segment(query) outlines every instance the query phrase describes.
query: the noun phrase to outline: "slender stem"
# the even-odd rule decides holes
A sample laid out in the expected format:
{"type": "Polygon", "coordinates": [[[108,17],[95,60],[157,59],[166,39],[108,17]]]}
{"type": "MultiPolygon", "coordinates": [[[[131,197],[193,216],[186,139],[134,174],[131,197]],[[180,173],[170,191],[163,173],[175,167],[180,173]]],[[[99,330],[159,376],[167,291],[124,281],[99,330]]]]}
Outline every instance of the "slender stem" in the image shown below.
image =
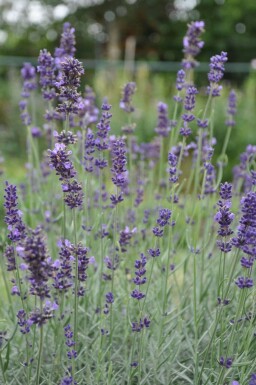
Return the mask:
{"type": "MultiPolygon", "coordinates": [[[[77,342],[77,326],[78,306],[78,254],[76,251],[75,260],[75,291],[74,310],[74,340],[76,344],[77,342]]],[[[72,209],[73,217],[74,234],[74,238],[75,248],[77,245],[76,224],[76,213],[75,209],[72,209]]]]}
{"type": "Polygon", "coordinates": [[[5,385],[7,385],[7,381],[4,368],[3,362],[1,354],[1,351],[0,354],[0,364],[3,378],[4,382],[5,385]]]}
{"type": "MultiPolygon", "coordinates": [[[[36,379],[36,385],[39,385],[40,383],[40,378],[41,362],[42,358],[43,342],[43,325],[41,325],[40,330],[39,350],[38,360],[37,364],[36,379]]],[[[40,301],[40,310],[42,314],[42,301],[40,301]]]]}

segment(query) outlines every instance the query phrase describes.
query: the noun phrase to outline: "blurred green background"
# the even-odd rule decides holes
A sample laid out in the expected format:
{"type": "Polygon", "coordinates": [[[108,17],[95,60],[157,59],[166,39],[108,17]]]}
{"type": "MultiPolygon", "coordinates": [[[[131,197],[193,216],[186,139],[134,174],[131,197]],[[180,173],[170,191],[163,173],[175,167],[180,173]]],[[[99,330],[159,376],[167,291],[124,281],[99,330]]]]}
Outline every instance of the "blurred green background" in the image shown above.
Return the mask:
{"type": "MultiPolygon", "coordinates": [[[[255,105],[256,89],[256,0],[248,0],[241,5],[241,0],[65,0],[61,1],[49,0],[0,0],[0,153],[5,159],[3,168],[7,177],[24,175],[23,162],[26,158],[26,142],[25,129],[20,121],[18,105],[21,91],[20,69],[24,61],[30,61],[35,64],[40,49],[47,48],[52,54],[59,43],[63,23],[68,20],[76,29],[77,52],[76,57],[84,61],[86,72],[85,83],[91,85],[96,92],[99,105],[105,95],[113,106],[113,133],[120,133],[121,126],[125,124],[124,115],[118,108],[121,88],[126,81],[136,80],[137,92],[135,98],[136,111],[134,119],[137,123],[137,134],[140,141],[149,141],[153,135],[157,117],[156,104],[160,100],[169,104],[170,118],[174,109],[172,97],[175,91],[175,77],[183,56],[182,49],[182,40],[187,28],[187,24],[194,20],[204,20],[206,28],[202,38],[206,43],[199,57],[200,64],[195,75],[195,82],[200,88],[207,85],[208,62],[211,56],[223,50],[228,52],[229,62],[225,76],[225,89],[221,97],[216,101],[215,112],[215,133],[220,147],[225,134],[226,105],[228,94],[231,88],[236,88],[238,96],[238,107],[237,124],[233,131],[228,149],[230,166],[226,173],[230,178],[232,166],[239,160],[239,155],[248,143],[255,144],[254,126],[256,119],[255,105]]],[[[37,126],[43,125],[43,103],[39,93],[37,100],[39,106],[37,116],[37,126]]],[[[198,103],[203,105],[205,98],[201,97],[198,103]]]]}

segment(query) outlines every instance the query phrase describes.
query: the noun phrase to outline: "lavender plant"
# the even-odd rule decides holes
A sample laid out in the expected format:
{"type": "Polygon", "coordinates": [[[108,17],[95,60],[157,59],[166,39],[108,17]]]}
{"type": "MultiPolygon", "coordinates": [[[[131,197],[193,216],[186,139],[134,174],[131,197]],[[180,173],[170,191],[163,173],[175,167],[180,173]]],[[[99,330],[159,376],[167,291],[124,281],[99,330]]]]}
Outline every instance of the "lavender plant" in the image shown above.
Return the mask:
{"type": "Polygon", "coordinates": [[[156,134],[151,143],[140,143],[136,137],[135,124],[136,117],[133,97],[136,87],[135,82],[128,82],[123,89],[119,106],[124,114],[119,137],[111,132],[112,108],[105,97],[100,110],[93,89],[86,86],[84,96],[79,89],[84,71],[83,65],[75,58],[75,28],[65,22],[60,44],[53,56],[44,49],[40,53],[37,66],[45,111],[36,111],[36,105],[30,110],[30,93],[36,91],[36,69],[26,62],[22,70],[23,86],[20,108],[22,120],[27,127],[29,168],[26,189],[19,191],[14,183],[6,182],[4,200],[6,228],[3,232],[4,246],[1,270],[2,305],[0,311],[0,377],[3,384],[49,385],[102,384],[106,385],[165,384],[254,385],[256,376],[256,341],[255,274],[254,264],[256,253],[256,177],[255,164],[256,146],[249,144],[240,158],[240,164],[234,168],[234,181],[223,181],[222,172],[228,163],[228,145],[235,122],[237,99],[235,91],[230,91],[227,103],[226,137],[219,155],[214,153],[217,140],[214,136],[214,104],[225,97],[221,82],[225,72],[226,52],[216,55],[210,59],[209,84],[203,91],[197,88],[193,71],[197,64],[196,59],[204,45],[201,36],[204,30],[204,21],[189,23],[184,42],[182,69],[178,71],[174,101],[169,105],[163,101],[158,103],[152,128],[156,134]],[[45,129],[37,131],[37,116],[44,116],[47,122],[45,129]],[[205,108],[198,108],[197,97],[203,92],[205,108]],[[40,152],[35,140],[50,147],[40,152]]]}

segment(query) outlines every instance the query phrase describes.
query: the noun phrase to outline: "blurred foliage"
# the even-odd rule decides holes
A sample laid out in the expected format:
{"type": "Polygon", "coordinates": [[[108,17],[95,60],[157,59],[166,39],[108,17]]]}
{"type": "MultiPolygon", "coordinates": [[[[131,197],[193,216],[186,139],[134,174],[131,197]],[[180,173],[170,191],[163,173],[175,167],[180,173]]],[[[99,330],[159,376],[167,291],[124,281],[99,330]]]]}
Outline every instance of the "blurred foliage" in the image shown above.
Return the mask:
{"type": "Polygon", "coordinates": [[[1,54],[28,56],[37,56],[40,49],[44,47],[52,51],[58,45],[62,22],[69,20],[75,26],[77,39],[77,56],[84,58],[102,58],[109,54],[109,45],[117,45],[117,58],[123,58],[126,40],[130,35],[136,38],[136,59],[180,61],[182,57],[182,39],[186,31],[187,25],[191,20],[200,19],[205,20],[206,30],[204,35],[205,45],[199,60],[208,61],[210,56],[222,50],[228,51],[230,62],[248,62],[254,58],[256,50],[256,27],[255,20],[256,4],[255,0],[244,1],[242,5],[240,0],[131,0],[65,0],[61,2],[57,0],[18,0],[6,0],[0,4],[0,30],[8,33],[8,37],[1,47],[1,54]],[[19,17],[14,12],[19,8],[19,17]],[[38,18],[40,11],[42,16],[38,18]]]}

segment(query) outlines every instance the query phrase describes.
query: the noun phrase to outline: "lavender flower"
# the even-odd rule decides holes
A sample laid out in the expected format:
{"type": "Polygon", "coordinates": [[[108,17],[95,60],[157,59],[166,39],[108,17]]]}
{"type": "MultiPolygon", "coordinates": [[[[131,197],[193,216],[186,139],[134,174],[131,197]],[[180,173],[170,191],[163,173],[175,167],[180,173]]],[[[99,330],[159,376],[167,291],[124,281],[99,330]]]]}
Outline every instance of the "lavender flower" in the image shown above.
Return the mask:
{"type": "Polygon", "coordinates": [[[166,104],[161,102],[159,102],[157,108],[158,106],[158,123],[156,129],[155,127],[155,132],[159,135],[165,137],[167,137],[171,129],[170,125],[170,121],[168,117],[168,108],[166,104]]]}
{"type": "Polygon", "coordinates": [[[66,147],[65,144],[61,143],[56,143],[55,146],[54,150],[48,150],[50,159],[50,163],[49,164],[51,168],[56,170],[56,175],[60,176],[59,180],[65,180],[73,178],[76,174],[76,172],[72,163],[69,159],[69,156],[73,153],[70,151],[66,151],[66,147]]]}
{"type": "Polygon", "coordinates": [[[39,227],[34,230],[33,229],[29,235],[27,235],[21,246],[17,247],[17,253],[23,260],[28,267],[29,274],[28,279],[30,283],[30,293],[37,296],[41,299],[48,298],[50,297],[50,290],[48,284],[48,280],[51,274],[51,269],[50,265],[48,261],[48,255],[44,236],[40,227],[39,227]]]}
{"type": "Polygon", "coordinates": [[[5,219],[5,223],[7,224],[9,232],[8,237],[12,242],[17,242],[25,238],[26,234],[26,228],[22,220],[22,212],[18,209],[18,205],[17,186],[10,184],[6,181],[5,196],[4,194],[5,201],[4,206],[6,210],[5,219]]]}
{"type": "Polygon", "coordinates": [[[195,21],[188,25],[188,29],[186,34],[183,40],[183,51],[185,55],[185,57],[182,62],[182,65],[185,70],[194,69],[197,65],[195,58],[200,52],[204,45],[204,42],[200,40],[200,36],[204,31],[204,26],[205,26],[203,21],[195,21]]]}
{"type": "Polygon", "coordinates": [[[251,378],[249,382],[249,385],[256,385],[256,373],[252,373],[251,378]]]}
{"type": "Polygon", "coordinates": [[[182,117],[183,123],[179,133],[183,136],[187,137],[191,134],[191,130],[188,124],[195,119],[195,117],[191,112],[195,107],[195,96],[198,92],[198,91],[195,87],[191,86],[187,88],[184,103],[184,109],[191,113],[186,113],[182,115],[182,117]]]}
{"type": "Polygon", "coordinates": [[[70,23],[66,22],[63,26],[63,32],[61,36],[60,45],[60,47],[56,48],[55,51],[55,62],[57,69],[58,67],[59,70],[61,61],[66,57],[73,57],[76,51],[75,44],[75,30],[71,25],[70,23]]]}
{"type": "Polygon", "coordinates": [[[22,334],[26,334],[30,332],[30,330],[31,322],[28,320],[27,315],[24,309],[20,309],[17,314],[18,322],[17,322],[20,327],[20,330],[22,334]]]}
{"type": "MultiPolygon", "coordinates": [[[[66,345],[70,348],[76,344],[73,338],[73,332],[70,325],[68,323],[68,325],[64,327],[64,332],[66,339],[66,345]]],[[[72,349],[67,352],[68,359],[69,357],[70,361],[71,359],[75,359],[77,356],[77,352],[73,349],[72,349]]]]}
{"type": "Polygon", "coordinates": [[[24,124],[28,126],[30,125],[32,120],[30,114],[28,113],[27,106],[27,100],[30,96],[31,92],[37,88],[36,79],[36,71],[35,67],[32,66],[31,63],[24,63],[24,64],[21,70],[21,75],[23,79],[23,87],[21,95],[23,99],[23,100],[20,101],[19,106],[21,114],[20,115],[21,118],[23,123],[24,124]]]}
{"type": "Polygon", "coordinates": [[[234,90],[231,90],[229,94],[228,105],[227,112],[228,118],[225,123],[227,127],[233,127],[235,124],[234,116],[236,115],[237,109],[237,99],[236,94],[234,90]]]}
{"type": "Polygon", "coordinates": [[[62,183],[62,189],[65,194],[64,202],[72,209],[79,207],[81,207],[83,203],[83,198],[82,185],[75,180],[70,181],[72,182],[62,183]]]}
{"type": "MultiPolygon", "coordinates": [[[[115,140],[112,145],[112,166],[111,170],[112,174],[112,180],[116,187],[122,189],[125,185],[127,182],[127,176],[126,163],[127,165],[126,154],[125,144],[122,138],[115,140]]],[[[118,204],[122,199],[123,201],[122,194],[117,193],[114,197],[112,194],[112,198],[111,200],[113,204],[118,204]]]]}
{"type": "Polygon", "coordinates": [[[210,85],[207,90],[209,91],[207,92],[213,96],[213,97],[221,95],[220,94],[220,92],[222,88],[223,87],[218,84],[223,77],[224,73],[225,70],[224,65],[227,61],[228,60],[226,52],[222,52],[220,53],[222,54],[213,56],[210,60],[210,72],[208,73],[208,77],[210,84],[210,85]]]}
{"type": "Polygon", "coordinates": [[[71,144],[75,144],[77,141],[77,135],[70,131],[62,131],[59,133],[56,131],[54,131],[53,134],[58,143],[62,143],[66,146],[70,145],[71,144]]]}
{"type": "Polygon", "coordinates": [[[134,94],[136,90],[136,84],[133,82],[128,82],[123,88],[122,94],[122,98],[120,102],[120,108],[129,113],[133,112],[135,109],[133,105],[132,104],[132,97],[134,94]]]}
{"type": "Polygon", "coordinates": [[[170,151],[168,155],[169,173],[169,181],[172,183],[176,183],[178,180],[177,171],[177,167],[178,159],[176,155],[171,152],[170,151]]]}
{"type": "Polygon", "coordinates": [[[42,312],[41,310],[36,308],[36,309],[32,311],[30,315],[29,320],[30,325],[35,324],[36,324],[40,327],[44,324],[50,319],[54,317],[54,310],[55,312],[58,308],[58,305],[54,302],[46,301],[42,309],[42,312]]]}
{"type": "Polygon", "coordinates": [[[234,246],[239,248],[246,254],[254,258],[256,254],[256,238],[255,234],[256,222],[256,192],[251,192],[241,199],[241,206],[242,216],[239,222],[239,225],[237,231],[237,237],[233,238],[232,242],[234,246]]]}
{"type": "Polygon", "coordinates": [[[226,182],[220,185],[220,194],[221,200],[218,201],[219,210],[214,217],[216,222],[218,222],[220,226],[218,233],[225,240],[218,240],[217,245],[222,252],[226,253],[231,251],[232,247],[232,243],[225,238],[234,233],[230,226],[234,219],[234,214],[230,210],[232,194],[232,185],[226,182]]]}
{"type": "Polygon", "coordinates": [[[54,59],[49,52],[45,49],[40,51],[37,70],[40,74],[40,84],[42,87],[43,98],[46,100],[51,100],[55,99],[56,95],[55,88],[54,90],[55,82],[55,63],[54,59]]]}
{"type": "Polygon", "coordinates": [[[233,359],[229,357],[225,359],[223,356],[221,356],[219,362],[220,365],[228,369],[231,368],[233,361],[233,359]]]}
{"type": "Polygon", "coordinates": [[[244,277],[240,276],[240,278],[239,276],[235,282],[236,285],[241,289],[247,288],[251,288],[253,285],[253,279],[252,279],[248,277],[244,277]]]}
{"type": "Polygon", "coordinates": [[[85,154],[84,158],[85,162],[84,163],[84,167],[87,172],[93,172],[94,168],[93,169],[94,162],[94,158],[92,154],[95,152],[95,138],[93,133],[89,128],[86,136],[84,145],[85,149],[85,154]]]}
{"type": "MultiPolygon", "coordinates": [[[[164,233],[164,232],[163,228],[168,225],[170,225],[169,218],[170,220],[171,215],[171,211],[168,209],[160,209],[159,212],[159,216],[157,220],[157,224],[161,227],[154,227],[152,231],[153,231],[153,234],[157,237],[162,237],[164,233]]],[[[172,222],[171,224],[172,226],[176,223],[172,222]]]]}
{"type": "Polygon", "coordinates": [[[135,269],[135,273],[136,277],[132,279],[134,280],[133,281],[138,288],[139,289],[134,289],[131,294],[131,296],[135,299],[140,300],[144,298],[145,296],[145,294],[139,290],[140,286],[146,283],[146,276],[145,278],[146,270],[145,268],[147,261],[146,257],[142,252],[139,260],[136,260],[134,266],[136,270],[135,269]]]}
{"type": "Polygon", "coordinates": [[[60,70],[61,70],[56,83],[55,84],[59,91],[59,98],[61,101],[57,108],[57,111],[66,114],[67,117],[70,113],[77,114],[78,112],[78,106],[80,95],[77,90],[80,84],[80,77],[84,74],[84,70],[81,62],[76,59],[72,57],[67,57],[60,65],[60,70]]]}
{"type": "Polygon", "coordinates": [[[72,254],[72,244],[67,240],[62,240],[57,244],[60,248],[59,254],[60,258],[60,260],[55,261],[55,265],[57,266],[57,273],[55,274],[53,287],[61,291],[66,291],[71,287],[73,286],[73,284],[72,265],[75,259],[73,255],[72,254]]]}
{"type": "Polygon", "coordinates": [[[60,385],[73,385],[73,380],[72,376],[68,377],[64,377],[61,382],[60,385]]]}
{"type": "Polygon", "coordinates": [[[136,233],[137,229],[135,228],[134,227],[131,231],[130,229],[127,225],[125,228],[125,229],[120,231],[119,243],[121,248],[121,252],[126,252],[127,250],[127,248],[126,248],[130,243],[131,238],[133,237],[134,233],[136,233]]]}

